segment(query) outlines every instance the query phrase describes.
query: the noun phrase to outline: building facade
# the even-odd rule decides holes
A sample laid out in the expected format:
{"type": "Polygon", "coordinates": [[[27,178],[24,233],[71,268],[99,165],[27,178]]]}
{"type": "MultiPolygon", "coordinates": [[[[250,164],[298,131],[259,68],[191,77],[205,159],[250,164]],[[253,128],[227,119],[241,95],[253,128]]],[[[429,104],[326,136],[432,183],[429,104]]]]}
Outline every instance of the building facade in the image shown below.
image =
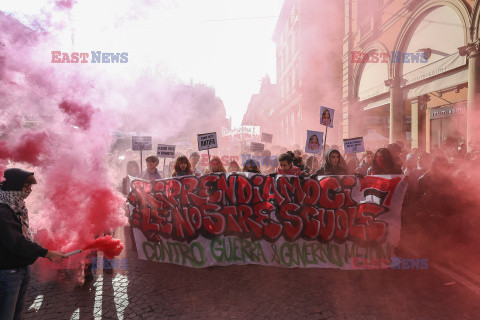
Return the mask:
{"type": "MultiPolygon", "coordinates": [[[[317,0],[285,0],[276,25],[273,37],[276,47],[278,98],[278,108],[275,112],[275,123],[277,127],[274,133],[275,143],[287,146],[299,145],[304,146],[306,137],[306,130],[314,130],[323,131],[326,127],[320,126],[319,121],[320,106],[324,105],[337,110],[341,113],[342,47],[342,37],[344,33],[343,1],[317,0]]],[[[329,131],[329,141],[341,136],[342,118],[334,119],[334,128],[329,131]]]]}
{"type": "Polygon", "coordinates": [[[473,0],[345,0],[345,35],[343,41],[343,137],[378,135],[388,138],[390,142],[403,141],[409,146],[430,152],[434,147],[457,146],[465,142],[471,151],[479,127],[475,119],[480,107],[480,73],[479,32],[480,2],[473,0]]]}
{"type": "Polygon", "coordinates": [[[278,98],[277,85],[271,83],[270,77],[267,74],[262,80],[262,82],[259,93],[252,95],[246,112],[243,117],[242,122],[242,126],[260,126],[262,132],[272,134],[274,134],[277,129],[275,125],[275,111],[277,110],[278,98]]]}

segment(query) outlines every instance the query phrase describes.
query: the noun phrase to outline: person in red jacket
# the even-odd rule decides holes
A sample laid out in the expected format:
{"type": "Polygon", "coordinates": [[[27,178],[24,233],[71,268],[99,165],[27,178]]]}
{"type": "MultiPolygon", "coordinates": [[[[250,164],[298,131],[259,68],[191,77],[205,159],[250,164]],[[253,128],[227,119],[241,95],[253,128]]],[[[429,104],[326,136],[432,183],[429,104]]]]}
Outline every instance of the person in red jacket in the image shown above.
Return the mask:
{"type": "Polygon", "coordinates": [[[15,168],[4,171],[5,181],[0,184],[0,319],[4,320],[21,319],[26,292],[30,278],[29,265],[33,264],[39,257],[46,258],[56,263],[67,256],[61,252],[48,250],[35,243],[30,232],[29,225],[28,212],[24,201],[32,191],[31,186],[37,183],[33,173],[15,168]]]}

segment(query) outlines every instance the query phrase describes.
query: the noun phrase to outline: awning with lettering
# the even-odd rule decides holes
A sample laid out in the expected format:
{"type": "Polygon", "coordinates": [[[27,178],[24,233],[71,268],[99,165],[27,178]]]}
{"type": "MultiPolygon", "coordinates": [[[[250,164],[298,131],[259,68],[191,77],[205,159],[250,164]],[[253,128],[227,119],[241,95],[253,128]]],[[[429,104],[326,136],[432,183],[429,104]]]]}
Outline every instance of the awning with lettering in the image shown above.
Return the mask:
{"type": "Polygon", "coordinates": [[[464,67],[450,74],[431,81],[420,84],[410,88],[405,88],[403,93],[404,99],[411,99],[426,94],[437,91],[442,90],[466,83],[468,82],[468,68],[464,67]]]}

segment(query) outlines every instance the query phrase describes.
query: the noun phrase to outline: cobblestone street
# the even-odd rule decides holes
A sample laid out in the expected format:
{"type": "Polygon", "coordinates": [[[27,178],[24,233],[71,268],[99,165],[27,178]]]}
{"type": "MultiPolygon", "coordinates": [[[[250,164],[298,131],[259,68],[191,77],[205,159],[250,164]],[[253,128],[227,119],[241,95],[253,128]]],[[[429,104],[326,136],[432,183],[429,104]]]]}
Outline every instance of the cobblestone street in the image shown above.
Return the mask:
{"type": "Polygon", "coordinates": [[[34,271],[25,307],[25,319],[250,319],[427,319],[477,319],[480,311],[480,301],[475,293],[434,270],[366,270],[344,271],[329,269],[291,269],[250,265],[197,269],[168,264],[138,260],[130,236],[130,230],[126,228],[114,234],[125,242],[126,248],[121,258],[128,258],[128,269],[116,270],[110,275],[98,271],[94,281],[84,287],[55,283],[40,283],[34,271]]]}

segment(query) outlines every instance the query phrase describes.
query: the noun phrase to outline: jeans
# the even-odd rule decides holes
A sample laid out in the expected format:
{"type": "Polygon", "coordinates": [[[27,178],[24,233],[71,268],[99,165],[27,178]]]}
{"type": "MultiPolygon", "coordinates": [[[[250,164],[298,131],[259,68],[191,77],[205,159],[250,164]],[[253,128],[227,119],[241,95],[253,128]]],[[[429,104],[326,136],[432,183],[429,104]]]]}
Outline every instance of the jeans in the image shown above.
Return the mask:
{"type": "Polygon", "coordinates": [[[24,306],[25,296],[30,279],[30,271],[28,266],[23,268],[6,270],[0,270],[0,319],[5,320],[21,320],[23,308],[24,306]]]}

